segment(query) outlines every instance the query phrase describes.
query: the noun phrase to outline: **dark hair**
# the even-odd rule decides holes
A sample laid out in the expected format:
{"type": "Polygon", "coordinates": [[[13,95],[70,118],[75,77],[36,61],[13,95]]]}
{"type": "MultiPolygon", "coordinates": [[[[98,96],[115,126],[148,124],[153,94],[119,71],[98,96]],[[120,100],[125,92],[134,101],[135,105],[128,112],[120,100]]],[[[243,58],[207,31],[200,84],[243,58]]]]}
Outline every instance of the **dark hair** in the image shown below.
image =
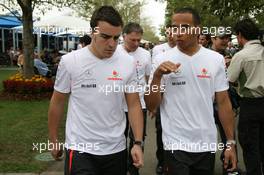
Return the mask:
{"type": "Polygon", "coordinates": [[[84,36],[80,38],[80,43],[84,43],[85,46],[89,45],[91,42],[91,37],[87,35],[84,35],[84,36]]]}
{"type": "Polygon", "coordinates": [[[190,7],[186,7],[184,8],[178,9],[173,13],[175,14],[179,14],[188,13],[192,14],[194,26],[195,24],[196,26],[201,24],[201,20],[199,15],[197,11],[194,9],[190,7]]]}
{"type": "Polygon", "coordinates": [[[202,34],[199,34],[205,36],[207,41],[211,41],[211,35],[209,34],[200,33],[202,34]]]}
{"type": "Polygon", "coordinates": [[[111,6],[101,6],[99,9],[95,10],[91,18],[90,23],[90,27],[92,28],[93,32],[97,26],[99,21],[104,21],[112,25],[117,27],[119,26],[123,27],[123,23],[122,18],[118,12],[111,6]]]}
{"type": "Polygon", "coordinates": [[[252,20],[248,19],[243,19],[245,20],[242,20],[236,23],[236,24],[234,28],[235,33],[238,35],[240,33],[246,40],[250,40],[259,39],[260,32],[258,28],[254,22],[252,20]]]}
{"type": "Polygon", "coordinates": [[[143,30],[141,26],[137,23],[131,22],[129,22],[123,29],[123,34],[129,34],[133,32],[139,33],[143,34],[143,30]]]}

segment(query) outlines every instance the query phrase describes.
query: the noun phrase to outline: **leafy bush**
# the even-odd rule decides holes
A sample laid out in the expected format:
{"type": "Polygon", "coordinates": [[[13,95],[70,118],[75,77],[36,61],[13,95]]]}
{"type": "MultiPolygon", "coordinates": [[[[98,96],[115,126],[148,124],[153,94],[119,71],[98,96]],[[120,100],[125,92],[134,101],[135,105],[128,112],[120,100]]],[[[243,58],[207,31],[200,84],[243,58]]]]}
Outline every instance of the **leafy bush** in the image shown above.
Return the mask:
{"type": "Polygon", "coordinates": [[[30,79],[26,79],[20,74],[18,73],[3,81],[4,92],[15,94],[39,94],[43,93],[52,92],[53,90],[54,83],[52,79],[49,79],[45,77],[39,75],[35,75],[30,79]]]}

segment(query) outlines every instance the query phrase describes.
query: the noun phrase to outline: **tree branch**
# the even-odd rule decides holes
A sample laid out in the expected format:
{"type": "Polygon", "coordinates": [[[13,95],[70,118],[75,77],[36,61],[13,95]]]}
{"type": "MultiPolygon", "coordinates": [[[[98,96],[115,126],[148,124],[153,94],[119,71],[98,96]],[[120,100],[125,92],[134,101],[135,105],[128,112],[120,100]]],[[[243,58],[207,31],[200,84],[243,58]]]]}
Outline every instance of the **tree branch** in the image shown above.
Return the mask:
{"type": "Polygon", "coordinates": [[[17,0],[17,1],[20,6],[22,10],[23,12],[23,10],[25,7],[25,6],[21,0],[17,0]]]}
{"type": "Polygon", "coordinates": [[[21,17],[16,15],[10,8],[5,5],[1,3],[0,4],[0,5],[4,7],[6,9],[19,20],[22,21],[21,17]]]}

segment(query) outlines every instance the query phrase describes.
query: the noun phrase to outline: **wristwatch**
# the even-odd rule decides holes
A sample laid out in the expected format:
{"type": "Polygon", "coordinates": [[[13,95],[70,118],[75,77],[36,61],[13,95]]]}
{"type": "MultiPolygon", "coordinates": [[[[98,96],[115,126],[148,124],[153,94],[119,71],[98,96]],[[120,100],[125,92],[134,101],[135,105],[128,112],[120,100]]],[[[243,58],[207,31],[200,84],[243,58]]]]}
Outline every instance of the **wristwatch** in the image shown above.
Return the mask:
{"type": "Polygon", "coordinates": [[[226,145],[236,145],[236,141],[234,140],[227,140],[226,143],[226,145]]]}
{"type": "Polygon", "coordinates": [[[142,147],[144,147],[144,141],[134,141],[133,143],[134,145],[138,145],[142,147]]]}

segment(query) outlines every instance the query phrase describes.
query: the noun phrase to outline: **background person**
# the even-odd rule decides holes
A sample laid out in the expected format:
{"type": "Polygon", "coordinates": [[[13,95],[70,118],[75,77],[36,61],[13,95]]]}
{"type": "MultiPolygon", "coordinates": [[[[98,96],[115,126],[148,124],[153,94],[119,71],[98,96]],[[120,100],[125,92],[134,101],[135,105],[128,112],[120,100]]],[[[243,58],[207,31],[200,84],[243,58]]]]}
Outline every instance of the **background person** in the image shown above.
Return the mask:
{"type": "MultiPolygon", "coordinates": [[[[118,49],[127,53],[131,56],[133,56],[136,68],[135,76],[137,77],[137,84],[139,89],[140,101],[144,119],[143,140],[144,142],[146,134],[147,112],[145,103],[144,98],[144,92],[143,90],[147,84],[151,69],[151,57],[149,51],[146,50],[140,47],[140,42],[142,38],[143,34],[143,30],[141,26],[137,23],[129,22],[123,29],[123,36],[124,42],[123,44],[118,46],[118,49]]],[[[128,170],[130,174],[131,175],[138,175],[139,173],[138,168],[133,165],[133,160],[130,154],[128,156],[128,170]]],[[[129,152],[130,152],[133,146],[135,140],[134,137],[132,130],[129,126],[128,120],[127,121],[126,135],[129,135],[130,141],[129,144],[129,152]],[[129,130],[129,134],[128,133],[129,130]]],[[[127,106],[125,103],[124,109],[126,113],[127,119],[128,119],[128,111],[127,106]]]]}
{"type": "Polygon", "coordinates": [[[243,156],[246,167],[247,175],[263,175],[264,173],[264,100],[264,48],[259,39],[259,30],[255,23],[249,19],[245,19],[240,21],[235,25],[234,30],[236,34],[239,45],[244,47],[242,50],[235,54],[228,69],[228,75],[229,81],[233,83],[237,81],[239,86],[239,95],[242,97],[240,103],[240,112],[238,128],[238,138],[243,151],[243,156]]]}

